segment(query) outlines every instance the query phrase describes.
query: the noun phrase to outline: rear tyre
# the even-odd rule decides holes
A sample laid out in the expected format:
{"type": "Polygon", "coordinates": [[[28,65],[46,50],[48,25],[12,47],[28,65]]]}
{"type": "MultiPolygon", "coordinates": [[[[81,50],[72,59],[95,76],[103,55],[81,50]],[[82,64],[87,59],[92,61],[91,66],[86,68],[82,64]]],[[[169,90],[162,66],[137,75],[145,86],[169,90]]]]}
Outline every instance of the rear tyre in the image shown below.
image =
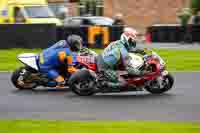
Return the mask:
{"type": "Polygon", "coordinates": [[[173,86],[174,82],[174,79],[172,75],[170,74],[169,74],[165,76],[164,79],[164,86],[161,88],[155,88],[148,86],[145,87],[145,89],[149,92],[153,94],[161,94],[165,92],[170,90],[173,86]]]}
{"type": "Polygon", "coordinates": [[[76,94],[80,96],[90,96],[94,94],[93,89],[90,88],[92,87],[89,87],[92,81],[90,80],[86,80],[82,81],[80,80],[76,80],[78,81],[74,82],[72,86],[70,87],[72,87],[72,91],[76,94]]]}
{"type": "Polygon", "coordinates": [[[80,96],[90,96],[94,94],[95,93],[94,91],[95,83],[94,78],[90,75],[88,71],[82,71],[78,72],[73,75],[72,76],[69,81],[70,87],[74,93],[80,96]]]}
{"type": "Polygon", "coordinates": [[[37,84],[35,83],[24,83],[23,81],[24,77],[23,76],[23,72],[27,70],[26,69],[25,67],[21,67],[19,68],[12,73],[11,80],[14,86],[20,90],[31,90],[37,87],[37,84]]]}

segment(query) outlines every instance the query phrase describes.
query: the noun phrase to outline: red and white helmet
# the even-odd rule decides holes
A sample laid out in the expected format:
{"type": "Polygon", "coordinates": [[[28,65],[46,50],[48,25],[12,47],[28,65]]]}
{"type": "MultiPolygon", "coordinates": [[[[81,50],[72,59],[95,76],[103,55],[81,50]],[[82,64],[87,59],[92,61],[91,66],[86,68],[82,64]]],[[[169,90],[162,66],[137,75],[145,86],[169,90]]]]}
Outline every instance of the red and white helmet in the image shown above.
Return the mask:
{"type": "Polygon", "coordinates": [[[124,32],[122,34],[120,39],[125,45],[125,47],[129,49],[132,48],[136,47],[136,41],[138,32],[134,29],[129,27],[125,28],[124,27],[124,32]]]}

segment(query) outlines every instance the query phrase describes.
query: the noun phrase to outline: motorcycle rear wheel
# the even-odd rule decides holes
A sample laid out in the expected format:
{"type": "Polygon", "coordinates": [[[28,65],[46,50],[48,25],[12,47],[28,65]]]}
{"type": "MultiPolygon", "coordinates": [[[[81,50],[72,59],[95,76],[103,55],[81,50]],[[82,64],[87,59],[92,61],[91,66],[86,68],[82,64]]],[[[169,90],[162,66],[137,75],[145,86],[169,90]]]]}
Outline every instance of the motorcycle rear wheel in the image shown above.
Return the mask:
{"type": "Polygon", "coordinates": [[[172,87],[174,83],[174,79],[172,75],[170,74],[169,74],[164,77],[165,79],[165,81],[167,81],[166,85],[163,86],[165,87],[160,88],[156,88],[156,89],[149,86],[146,86],[145,89],[149,92],[153,94],[161,94],[165,92],[170,90],[172,87]]]}
{"type": "Polygon", "coordinates": [[[93,81],[91,79],[87,79],[83,80],[77,79],[76,82],[74,82],[72,86],[70,87],[72,87],[72,91],[76,94],[80,96],[90,96],[94,94],[94,92],[92,88],[91,90],[91,85],[90,85],[93,81]]]}
{"type": "MultiPolygon", "coordinates": [[[[26,71],[26,67],[21,67],[19,68],[12,73],[11,80],[14,86],[20,90],[31,90],[37,87],[37,84],[35,83],[26,83],[22,84],[24,85],[20,84],[20,76],[24,76],[21,74],[25,69],[26,71]]],[[[22,80],[21,82],[23,82],[22,80]]]]}

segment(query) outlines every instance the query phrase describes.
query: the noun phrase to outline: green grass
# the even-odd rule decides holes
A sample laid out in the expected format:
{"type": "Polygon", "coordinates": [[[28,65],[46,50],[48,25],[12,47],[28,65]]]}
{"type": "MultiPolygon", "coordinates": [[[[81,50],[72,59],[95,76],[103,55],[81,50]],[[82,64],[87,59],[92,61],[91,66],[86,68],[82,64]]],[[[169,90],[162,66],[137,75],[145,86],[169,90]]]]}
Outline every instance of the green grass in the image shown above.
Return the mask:
{"type": "Polygon", "coordinates": [[[4,121],[0,121],[0,133],[91,133],[143,133],[199,133],[200,131],[200,124],[198,123],[174,123],[162,122],[164,123],[158,122],[141,122],[136,121],[118,122],[93,122],[95,121],[88,122],[84,121],[80,122],[55,121],[49,121],[29,120],[6,120],[4,121]]]}
{"type": "Polygon", "coordinates": [[[157,52],[158,52],[161,57],[165,60],[167,64],[167,68],[172,71],[200,71],[200,50],[185,50],[165,49],[154,50],[157,52]]]}
{"type": "Polygon", "coordinates": [[[18,54],[24,53],[28,52],[27,53],[31,52],[32,53],[36,53],[42,50],[38,49],[6,49],[4,50],[0,50],[0,71],[9,71],[13,70],[17,68],[21,65],[23,65],[16,59],[18,58],[16,58],[18,54]]]}
{"type": "MultiPolygon", "coordinates": [[[[200,50],[184,50],[166,49],[155,49],[156,53],[157,51],[161,57],[163,57],[167,64],[168,70],[173,71],[200,71],[200,50]]],[[[35,50],[29,49],[9,49],[7,50],[0,50],[0,69],[1,71],[5,71],[9,70],[10,71],[15,69],[20,66],[20,62],[16,59],[16,56],[21,53],[30,52],[34,52],[36,53],[42,50],[38,49],[33,49],[35,50]]],[[[103,50],[99,49],[96,49],[97,52],[101,52],[103,50]]]]}

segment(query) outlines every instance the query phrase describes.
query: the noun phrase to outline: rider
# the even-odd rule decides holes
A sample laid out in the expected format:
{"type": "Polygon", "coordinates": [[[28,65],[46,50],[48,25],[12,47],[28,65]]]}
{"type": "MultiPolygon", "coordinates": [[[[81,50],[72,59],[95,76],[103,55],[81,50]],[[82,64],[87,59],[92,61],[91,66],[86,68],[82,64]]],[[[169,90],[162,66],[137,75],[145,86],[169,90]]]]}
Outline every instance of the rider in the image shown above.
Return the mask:
{"type": "Polygon", "coordinates": [[[58,42],[52,46],[42,51],[39,56],[39,62],[40,72],[47,75],[48,78],[53,80],[56,81],[57,88],[60,88],[64,86],[65,84],[65,80],[59,73],[58,67],[64,65],[65,65],[68,67],[66,68],[69,73],[73,73],[76,72],[76,69],[77,68],[73,67],[73,60],[75,60],[75,59],[72,52],[77,52],[81,49],[82,45],[82,40],[80,36],[76,35],[70,35],[69,37],[68,35],[67,41],[63,40],[62,40],[58,42]]]}
{"type": "Polygon", "coordinates": [[[144,51],[136,48],[136,45],[137,31],[131,28],[125,28],[124,31],[121,36],[120,40],[118,40],[109,44],[104,50],[102,54],[100,55],[99,56],[97,60],[98,70],[100,74],[102,73],[111,81],[109,82],[104,82],[105,85],[111,87],[115,88],[124,87],[127,83],[121,78],[118,75],[116,70],[120,69],[119,68],[119,66],[124,66],[126,71],[128,72],[128,74],[134,75],[138,75],[138,76],[146,74],[146,72],[145,71],[141,71],[135,68],[134,68],[130,65],[129,64],[129,53],[130,49],[131,51],[136,53],[139,52],[139,53],[144,51]]]}

